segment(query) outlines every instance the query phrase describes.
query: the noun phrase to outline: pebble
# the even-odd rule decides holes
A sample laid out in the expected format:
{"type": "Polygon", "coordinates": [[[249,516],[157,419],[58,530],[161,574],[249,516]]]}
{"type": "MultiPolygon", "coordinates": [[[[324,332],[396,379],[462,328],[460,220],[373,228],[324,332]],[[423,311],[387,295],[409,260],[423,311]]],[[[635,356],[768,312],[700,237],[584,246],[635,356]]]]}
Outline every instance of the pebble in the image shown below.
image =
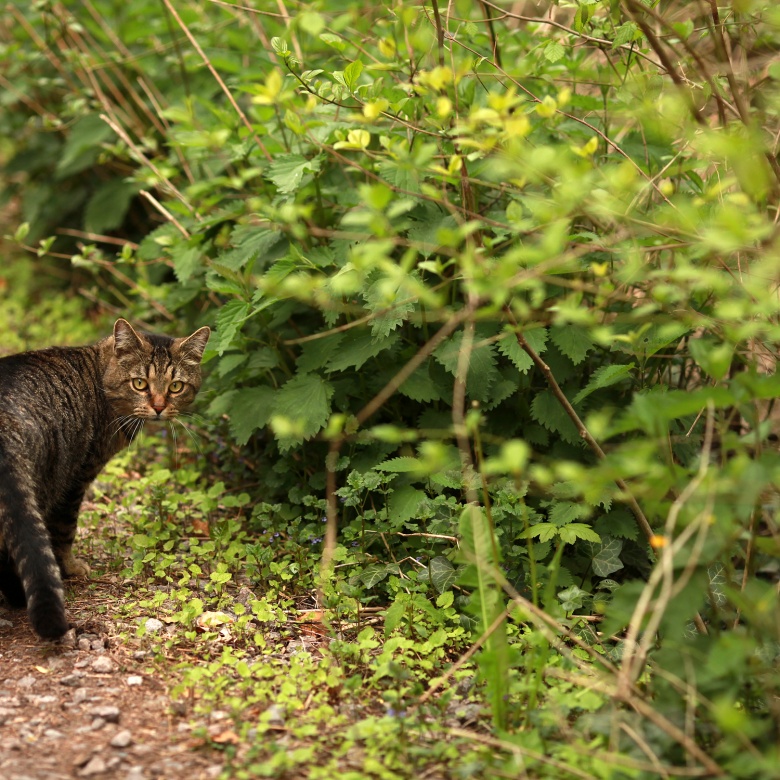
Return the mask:
{"type": "Polygon", "coordinates": [[[18,680],[19,687],[24,688],[30,688],[34,686],[37,681],[36,677],[30,676],[24,676],[18,680]]]}
{"type": "Polygon", "coordinates": [[[107,769],[106,762],[99,756],[93,756],[82,769],[77,772],[80,777],[88,777],[104,773],[107,769]]]}
{"type": "Polygon", "coordinates": [[[104,674],[110,674],[117,670],[116,664],[106,655],[97,657],[91,664],[91,668],[94,672],[104,674]]]}
{"type": "Polygon", "coordinates": [[[90,709],[89,714],[96,718],[101,718],[110,723],[119,723],[120,711],[118,707],[111,705],[105,705],[103,706],[97,706],[90,709]]]}
{"type": "Polygon", "coordinates": [[[145,621],[145,627],[146,631],[150,633],[154,633],[160,631],[163,627],[163,623],[159,620],[155,618],[150,618],[145,621]]]}
{"type": "Polygon", "coordinates": [[[82,651],[88,651],[91,649],[91,645],[90,640],[84,637],[80,637],[78,641],[78,649],[82,651]]]}
{"type": "Polygon", "coordinates": [[[63,733],[55,729],[47,729],[43,731],[43,736],[49,739],[60,739],[64,737],[63,733]]]}
{"type": "Polygon", "coordinates": [[[0,619],[0,628],[12,628],[13,626],[13,622],[5,619],[0,619]]]}
{"type": "Polygon", "coordinates": [[[142,685],[143,681],[143,677],[136,675],[132,675],[127,678],[127,684],[130,686],[138,686],[142,685]]]}
{"type": "Polygon", "coordinates": [[[109,744],[115,748],[127,748],[133,743],[133,739],[130,730],[121,730],[114,735],[109,744]]]}
{"type": "Polygon", "coordinates": [[[81,680],[84,676],[83,672],[77,671],[73,673],[60,678],[59,683],[62,685],[70,687],[79,687],[81,680]]]}
{"type": "Polygon", "coordinates": [[[90,730],[94,731],[98,730],[104,727],[106,723],[105,719],[101,717],[97,717],[93,719],[93,720],[90,726],[90,730]]]}
{"type": "Polygon", "coordinates": [[[75,690],[73,697],[73,704],[76,705],[80,704],[90,699],[90,693],[88,689],[84,687],[80,687],[75,690]]]}
{"type": "Polygon", "coordinates": [[[144,780],[145,777],[143,767],[139,766],[132,766],[129,770],[126,776],[125,775],[125,780],[144,780]]]}

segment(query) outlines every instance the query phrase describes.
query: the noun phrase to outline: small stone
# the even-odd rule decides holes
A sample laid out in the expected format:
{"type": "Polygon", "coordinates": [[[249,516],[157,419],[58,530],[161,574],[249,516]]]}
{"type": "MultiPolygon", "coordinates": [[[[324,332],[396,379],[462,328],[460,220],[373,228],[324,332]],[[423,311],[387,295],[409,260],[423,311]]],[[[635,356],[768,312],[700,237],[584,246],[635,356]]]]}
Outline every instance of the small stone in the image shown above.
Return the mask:
{"type": "Polygon", "coordinates": [[[107,656],[103,655],[95,659],[91,664],[92,671],[102,674],[110,674],[117,670],[116,664],[107,656]]]}
{"type": "Polygon", "coordinates": [[[147,632],[151,633],[155,633],[159,631],[163,628],[163,623],[159,620],[155,618],[150,618],[145,621],[145,628],[147,632]]]}
{"type": "Polygon", "coordinates": [[[90,640],[85,637],[79,637],[77,646],[80,651],[88,651],[91,649],[91,645],[90,640]]]}
{"type": "Polygon", "coordinates": [[[99,730],[104,727],[107,721],[101,717],[97,717],[93,719],[90,728],[93,732],[99,730]]]}
{"type": "Polygon", "coordinates": [[[17,683],[20,688],[32,688],[38,680],[32,676],[25,676],[20,678],[17,683]]]}
{"type": "Polygon", "coordinates": [[[13,626],[13,622],[5,619],[0,619],[0,628],[12,628],[13,626]]]}
{"type": "Polygon", "coordinates": [[[96,639],[92,641],[90,646],[93,651],[104,650],[105,648],[104,641],[101,639],[96,639]]]}
{"type": "Polygon", "coordinates": [[[118,707],[111,705],[104,705],[102,706],[97,706],[90,709],[89,714],[96,718],[101,718],[110,723],[119,723],[120,711],[118,707]]]}
{"type": "Polygon", "coordinates": [[[0,707],[0,726],[4,725],[7,721],[16,715],[15,711],[11,709],[4,707],[0,707]]]}
{"type": "Polygon", "coordinates": [[[107,769],[106,762],[99,756],[93,756],[82,769],[77,772],[80,777],[88,777],[104,773],[107,769]]]}
{"type": "Polygon", "coordinates": [[[78,671],[60,678],[59,683],[62,685],[70,687],[77,687],[81,684],[81,680],[84,676],[84,673],[78,671]]]}
{"type": "Polygon", "coordinates": [[[278,704],[272,704],[266,709],[264,714],[266,717],[269,725],[281,726],[284,725],[284,711],[278,704]]]}
{"type": "Polygon", "coordinates": [[[86,701],[90,698],[90,694],[88,689],[84,687],[80,687],[75,690],[72,701],[74,705],[78,705],[86,701]]]}
{"type": "Polygon", "coordinates": [[[133,739],[129,730],[121,730],[114,735],[109,744],[115,748],[127,748],[133,743],[133,739]]]}
{"type": "Polygon", "coordinates": [[[138,651],[134,651],[132,654],[132,658],[135,660],[143,660],[148,655],[147,651],[139,650],[138,651]]]}
{"type": "Polygon", "coordinates": [[[43,731],[43,736],[49,739],[61,739],[65,735],[55,729],[47,729],[43,731]]]}
{"type": "Polygon", "coordinates": [[[132,766],[129,770],[124,780],[144,780],[144,772],[143,767],[139,766],[132,766]]]}
{"type": "Polygon", "coordinates": [[[127,678],[127,684],[130,686],[138,686],[142,685],[143,681],[143,677],[136,675],[132,675],[127,678]]]}

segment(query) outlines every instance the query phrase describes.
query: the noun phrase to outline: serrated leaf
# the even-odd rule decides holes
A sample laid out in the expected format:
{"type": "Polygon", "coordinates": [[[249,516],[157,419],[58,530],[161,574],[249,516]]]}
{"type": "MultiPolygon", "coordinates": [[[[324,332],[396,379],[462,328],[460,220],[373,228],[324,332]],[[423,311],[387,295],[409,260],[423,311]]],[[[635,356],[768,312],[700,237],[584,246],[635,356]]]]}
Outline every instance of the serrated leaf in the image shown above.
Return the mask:
{"type": "Polygon", "coordinates": [[[616,30],[612,45],[613,49],[633,41],[638,31],[637,23],[630,21],[619,26],[616,30]]]}
{"type": "MultiPolygon", "coordinates": [[[[276,392],[272,413],[287,418],[300,425],[303,440],[309,439],[321,430],[326,423],[330,414],[330,399],[333,394],[333,386],[315,373],[296,375],[276,392]]],[[[296,437],[291,443],[299,441],[296,437]]]]}
{"type": "Polygon", "coordinates": [[[404,456],[394,458],[374,466],[374,470],[399,473],[408,472],[419,472],[424,471],[422,461],[414,457],[404,456]]]}
{"type": "Polygon", "coordinates": [[[284,235],[279,231],[261,228],[251,225],[238,225],[232,230],[230,238],[232,249],[219,255],[218,260],[220,264],[233,271],[239,271],[250,262],[268,254],[273,247],[284,239],[284,235]]]}
{"type": "MultiPolygon", "coordinates": [[[[534,366],[531,358],[519,344],[514,332],[508,332],[496,343],[500,352],[510,359],[521,373],[525,373],[534,366]]],[[[536,328],[523,333],[525,340],[538,355],[545,351],[548,334],[546,328],[536,328]]]]}
{"type": "Polygon", "coordinates": [[[325,367],[334,354],[336,354],[344,337],[342,333],[333,333],[322,338],[314,339],[303,344],[301,348],[301,353],[296,362],[299,373],[304,373],[316,370],[325,367]]]}
{"type": "Polygon", "coordinates": [[[245,445],[254,431],[267,425],[270,418],[275,392],[273,388],[266,386],[243,388],[238,390],[231,396],[227,412],[230,418],[230,431],[237,444],[245,445]]]}
{"type": "Polygon", "coordinates": [[[547,429],[558,434],[565,440],[571,443],[581,442],[581,438],[576,427],[558,400],[549,390],[545,390],[535,396],[531,404],[531,413],[533,418],[547,429]]]}
{"type": "Polygon", "coordinates": [[[583,327],[571,324],[565,327],[561,326],[555,326],[551,328],[551,337],[553,342],[565,356],[569,358],[576,366],[583,361],[588,353],[594,346],[593,342],[589,334],[583,327]]]}
{"type": "Polygon", "coordinates": [[[415,309],[415,303],[410,300],[400,303],[395,303],[401,297],[405,297],[400,285],[385,278],[380,278],[373,282],[365,292],[363,296],[366,302],[366,307],[374,316],[371,321],[372,336],[381,338],[385,337],[403,323],[415,309]]]}
{"type": "Polygon", "coordinates": [[[171,250],[171,259],[173,264],[174,274],[179,282],[185,282],[189,280],[197,269],[201,266],[201,260],[203,252],[199,242],[195,245],[192,245],[188,242],[182,242],[175,245],[171,250]]]}
{"type": "Polygon", "coordinates": [[[359,78],[363,70],[363,64],[359,59],[346,66],[343,72],[344,80],[347,87],[354,92],[357,86],[359,78]]]}
{"type": "Polygon", "coordinates": [[[571,523],[568,525],[564,526],[559,529],[559,536],[562,541],[567,544],[573,544],[580,539],[597,543],[601,541],[600,537],[590,526],[583,523],[571,523]]]}
{"type": "Polygon", "coordinates": [[[131,202],[138,190],[138,186],[119,179],[112,179],[99,187],[90,198],[87,204],[84,215],[84,224],[85,230],[96,233],[106,233],[120,228],[123,223],[131,202]]]}
{"type": "MultiPolygon", "coordinates": [[[[466,379],[466,389],[469,396],[481,401],[488,401],[491,387],[500,376],[495,364],[495,358],[492,345],[488,344],[481,344],[472,348],[469,355],[468,368],[466,379]]],[[[464,334],[460,332],[446,340],[434,353],[434,357],[448,371],[455,377],[457,374],[464,334]]]]}
{"type": "Polygon", "coordinates": [[[595,391],[615,384],[629,377],[635,365],[633,362],[628,364],[614,365],[604,366],[595,371],[587,385],[574,398],[574,402],[578,403],[595,391]]]}
{"type": "Polygon", "coordinates": [[[443,556],[435,556],[429,563],[430,580],[434,587],[439,593],[443,593],[449,590],[454,583],[457,575],[455,568],[449,560],[443,556]]]}
{"type": "Polygon", "coordinates": [[[399,389],[400,393],[410,399],[416,401],[426,403],[441,399],[441,394],[436,383],[430,375],[427,363],[415,370],[404,382],[399,389]]]}
{"type": "Polygon", "coordinates": [[[338,352],[328,363],[328,370],[333,372],[340,371],[353,367],[358,370],[370,359],[390,348],[398,341],[397,333],[392,333],[385,338],[375,340],[370,332],[366,330],[354,330],[346,336],[338,352]]]}
{"type": "Polygon", "coordinates": [[[388,501],[388,506],[391,520],[394,524],[399,525],[403,524],[417,515],[420,505],[427,497],[425,492],[419,489],[409,486],[401,486],[393,491],[388,501]]]}
{"type": "Polygon", "coordinates": [[[609,512],[596,520],[594,527],[597,532],[605,536],[616,537],[635,541],[638,537],[638,528],[634,516],[626,510],[622,509],[616,509],[609,512]]]}
{"type": "Polygon", "coordinates": [[[593,570],[596,575],[600,577],[607,577],[611,574],[625,567],[619,557],[623,546],[623,541],[611,536],[606,535],[602,537],[601,543],[592,545],[591,549],[593,570]]]}
{"type": "Polygon", "coordinates": [[[234,300],[223,305],[219,310],[216,317],[216,332],[212,338],[213,343],[209,346],[220,355],[232,344],[234,338],[249,315],[250,311],[250,305],[244,301],[234,300]]]}
{"type": "Polygon", "coordinates": [[[319,157],[308,159],[298,154],[291,154],[276,157],[268,170],[268,178],[274,183],[281,194],[289,194],[297,190],[305,173],[315,173],[319,171],[321,162],[319,157]]]}
{"type": "Polygon", "coordinates": [[[582,517],[588,513],[587,507],[568,501],[558,501],[553,504],[550,510],[548,518],[550,522],[557,526],[564,526],[582,517]]]}
{"type": "Polygon", "coordinates": [[[563,58],[565,54],[565,49],[562,44],[557,41],[551,41],[544,49],[544,55],[547,60],[552,63],[556,62],[563,58]]]}

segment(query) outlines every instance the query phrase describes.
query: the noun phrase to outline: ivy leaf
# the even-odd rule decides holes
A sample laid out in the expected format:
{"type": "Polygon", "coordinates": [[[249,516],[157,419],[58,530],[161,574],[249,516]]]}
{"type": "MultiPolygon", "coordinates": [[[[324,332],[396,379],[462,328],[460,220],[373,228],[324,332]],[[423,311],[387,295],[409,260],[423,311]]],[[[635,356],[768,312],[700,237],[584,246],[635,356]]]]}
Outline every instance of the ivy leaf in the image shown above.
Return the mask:
{"type": "Polygon", "coordinates": [[[373,563],[364,568],[359,576],[359,580],[367,589],[371,589],[378,583],[387,577],[390,568],[387,564],[373,563]]]}
{"type": "Polygon", "coordinates": [[[555,326],[551,328],[551,337],[553,342],[565,356],[569,358],[576,366],[583,361],[588,353],[594,347],[593,342],[588,332],[585,328],[571,324],[566,326],[555,326]]]}
{"type": "Polygon", "coordinates": [[[635,365],[632,361],[632,363],[621,365],[612,365],[604,366],[595,371],[587,385],[574,398],[574,402],[578,403],[595,391],[615,384],[629,377],[635,365]]]}
{"type": "Polygon", "coordinates": [[[317,173],[320,169],[321,161],[319,157],[308,159],[299,154],[290,154],[276,157],[268,169],[268,177],[276,186],[280,194],[289,194],[297,191],[305,173],[317,173]]]}
{"type": "Polygon", "coordinates": [[[430,580],[434,587],[439,593],[443,593],[449,590],[455,581],[457,575],[456,570],[452,563],[445,556],[435,556],[429,563],[430,580]]]}
{"type": "Polygon", "coordinates": [[[230,419],[230,431],[238,445],[245,445],[254,431],[265,426],[269,421],[276,392],[273,388],[266,386],[243,388],[238,390],[232,395],[228,411],[230,419]]]}
{"type": "Polygon", "coordinates": [[[600,544],[595,544],[591,546],[593,572],[600,577],[607,577],[611,574],[623,568],[624,566],[619,557],[623,546],[623,541],[608,535],[603,536],[600,544]]]}
{"type": "Polygon", "coordinates": [[[585,600],[589,594],[574,584],[573,585],[568,588],[559,592],[557,596],[564,611],[569,613],[581,608],[585,600]]]}
{"type": "Polygon", "coordinates": [[[292,436],[287,443],[291,445],[310,438],[323,428],[330,414],[330,399],[333,394],[333,386],[315,373],[296,375],[276,392],[272,411],[274,415],[287,418],[299,426],[300,437],[292,436]]]}

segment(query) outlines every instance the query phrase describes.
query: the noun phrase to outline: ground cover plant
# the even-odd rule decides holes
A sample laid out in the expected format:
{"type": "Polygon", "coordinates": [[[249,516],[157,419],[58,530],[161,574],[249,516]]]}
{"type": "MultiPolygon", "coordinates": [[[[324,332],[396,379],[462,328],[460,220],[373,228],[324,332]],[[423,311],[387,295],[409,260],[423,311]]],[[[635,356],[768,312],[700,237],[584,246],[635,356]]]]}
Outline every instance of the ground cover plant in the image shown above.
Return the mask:
{"type": "MultiPolygon", "coordinates": [[[[170,583],[179,541],[168,522],[185,505],[209,531],[196,548],[217,567],[182,572],[177,619],[191,627],[230,593],[239,571],[259,599],[244,622],[280,620],[293,605],[315,607],[332,639],[320,668],[323,690],[360,690],[380,698],[392,720],[357,728],[380,753],[394,747],[398,765],[361,771],[400,773],[419,749],[435,762],[433,742],[398,739],[433,727],[451,695],[482,702],[470,736],[492,750],[495,776],[772,776],[778,761],[778,569],[776,413],[778,138],[780,13],[768,2],[717,4],[581,2],[546,6],[482,2],[357,4],[116,3],[110,1],[12,8],[2,39],[6,195],[22,210],[13,237],[90,300],[157,326],[180,320],[217,326],[208,355],[210,400],[200,423],[211,431],[202,459],[217,476],[211,487],[184,473],[182,495],[159,495],[157,514],[138,519],[130,573],[170,583]],[[202,579],[209,604],[188,587],[202,579]]],[[[266,744],[256,747],[268,775],[304,772],[266,744]]],[[[249,690],[263,673],[229,654],[220,665],[249,690]]],[[[184,676],[183,690],[202,690],[209,666],[184,676]]],[[[215,687],[225,703],[238,696],[227,682],[215,687]]],[[[484,776],[484,757],[458,771],[484,776]]]]}

